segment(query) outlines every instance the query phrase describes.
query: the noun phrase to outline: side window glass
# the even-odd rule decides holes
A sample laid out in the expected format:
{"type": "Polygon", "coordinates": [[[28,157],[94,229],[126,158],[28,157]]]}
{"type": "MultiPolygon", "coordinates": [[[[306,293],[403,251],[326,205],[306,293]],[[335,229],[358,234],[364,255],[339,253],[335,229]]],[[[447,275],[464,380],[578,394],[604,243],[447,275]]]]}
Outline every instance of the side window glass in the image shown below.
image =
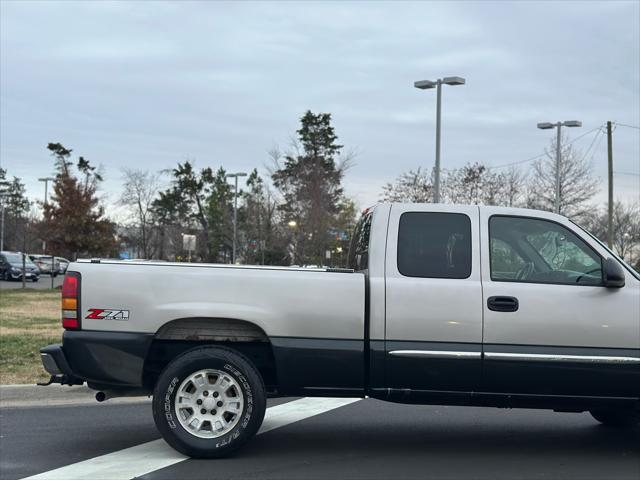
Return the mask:
{"type": "Polygon", "coordinates": [[[398,271],[404,276],[430,278],[452,278],[459,279],[468,278],[471,273],[471,225],[470,218],[466,215],[462,214],[423,212],[408,212],[401,215],[399,224],[397,258],[398,271]]]}
{"type": "Polygon", "coordinates": [[[491,239],[491,266],[492,278],[496,280],[514,280],[518,271],[525,267],[526,263],[525,261],[510,244],[500,239],[495,237],[491,239]]]}
{"type": "Polygon", "coordinates": [[[490,219],[491,265],[491,279],[495,280],[582,285],[602,285],[602,259],[585,242],[567,228],[554,222],[531,218],[500,216],[495,216],[490,219]]]}

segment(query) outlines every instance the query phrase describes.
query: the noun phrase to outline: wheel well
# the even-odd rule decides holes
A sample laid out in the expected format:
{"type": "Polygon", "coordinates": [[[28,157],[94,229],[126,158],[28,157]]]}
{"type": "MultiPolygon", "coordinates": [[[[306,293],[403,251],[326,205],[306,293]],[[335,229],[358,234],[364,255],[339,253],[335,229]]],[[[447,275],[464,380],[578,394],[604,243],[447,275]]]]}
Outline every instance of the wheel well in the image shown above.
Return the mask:
{"type": "Polygon", "coordinates": [[[233,349],[244,355],[253,363],[260,373],[269,393],[275,393],[277,388],[277,381],[275,361],[271,344],[265,332],[259,327],[247,321],[231,319],[209,318],[188,318],[171,321],[161,327],[156,334],[146,358],[143,375],[143,384],[145,388],[153,389],[159,375],[172,360],[183,353],[197,347],[218,345],[233,349]]]}

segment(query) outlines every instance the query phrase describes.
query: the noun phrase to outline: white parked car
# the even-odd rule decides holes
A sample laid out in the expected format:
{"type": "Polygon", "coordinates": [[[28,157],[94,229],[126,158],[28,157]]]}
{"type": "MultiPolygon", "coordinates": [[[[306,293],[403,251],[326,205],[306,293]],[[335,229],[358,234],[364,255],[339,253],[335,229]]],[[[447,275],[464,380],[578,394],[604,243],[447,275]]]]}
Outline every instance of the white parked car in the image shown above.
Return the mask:
{"type": "Polygon", "coordinates": [[[184,454],[196,457],[223,457],[241,446],[257,432],[264,416],[267,396],[366,396],[394,402],[553,409],[562,412],[590,411],[597,421],[614,426],[636,426],[640,418],[640,276],[595,238],[564,217],[548,212],[508,208],[422,204],[380,204],[364,213],[357,226],[349,255],[350,270],[242,266],[156,262],[82,261],[70,264],[62,291],[63,343],[41,349],[43,364],[55,383],[87,384],[99,391],[97,399],[144,393],[153,395],[153,414],[158,429],[169,444],[184,454]]]}

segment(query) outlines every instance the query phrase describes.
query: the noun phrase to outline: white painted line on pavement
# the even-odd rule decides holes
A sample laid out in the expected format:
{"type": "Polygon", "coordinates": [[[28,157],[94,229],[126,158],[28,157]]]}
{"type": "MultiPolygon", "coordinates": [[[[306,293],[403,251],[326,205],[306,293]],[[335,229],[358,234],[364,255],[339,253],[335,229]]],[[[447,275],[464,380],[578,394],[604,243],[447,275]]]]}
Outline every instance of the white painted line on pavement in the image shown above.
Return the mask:
{"type": "Polygon", "coordinates": [[[262,425],[258,433],[259,434],[311,417],[355,402],[361,400],[360,398],[321,398],[308,397],[268,408],[262,425]]]}
{"type": "MultiPolygon", "coordinates": [[[[159,439],[119,451],[76,463],[29,477],[22,480],[83,480],[87,479],[96,480],[128,480],[178,463],[188,458],[173,449],[161,439],[159,439]]],[[[258,433],[260,434],[359,401],[359,398],[312,398],[308,397],[272,407],[267,409],[264,421],[258,433]]]]}

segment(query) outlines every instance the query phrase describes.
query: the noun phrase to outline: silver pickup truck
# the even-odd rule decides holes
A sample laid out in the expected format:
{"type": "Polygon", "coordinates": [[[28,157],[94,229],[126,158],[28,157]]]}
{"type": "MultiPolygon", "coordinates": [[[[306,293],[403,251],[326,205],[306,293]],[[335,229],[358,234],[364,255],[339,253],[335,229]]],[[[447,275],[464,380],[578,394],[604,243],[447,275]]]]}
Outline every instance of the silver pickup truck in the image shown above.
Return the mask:
{"type": "Polygon", "coordinates": [[[158,429],[171,446],[191,457],[221,457],[240,447],[256,433],[263,419],[267,396],[321,396],[370,397],[394,402],[553,409],[564,412],[590,411],[600,423],[618,426],[637,425],[640,418],[640,276],[595,238],[563,216],[538,211],[496,207],[419,204],[380,204],[366,211],[356,227],[349,255],[349,270],[90,260],[70,264],[62,291],[63,344],[42,348],[42,362],[54,383],[86,384],[97,391],[97,398],[143,394],[153,395],[153,414],[158,429]]]}

